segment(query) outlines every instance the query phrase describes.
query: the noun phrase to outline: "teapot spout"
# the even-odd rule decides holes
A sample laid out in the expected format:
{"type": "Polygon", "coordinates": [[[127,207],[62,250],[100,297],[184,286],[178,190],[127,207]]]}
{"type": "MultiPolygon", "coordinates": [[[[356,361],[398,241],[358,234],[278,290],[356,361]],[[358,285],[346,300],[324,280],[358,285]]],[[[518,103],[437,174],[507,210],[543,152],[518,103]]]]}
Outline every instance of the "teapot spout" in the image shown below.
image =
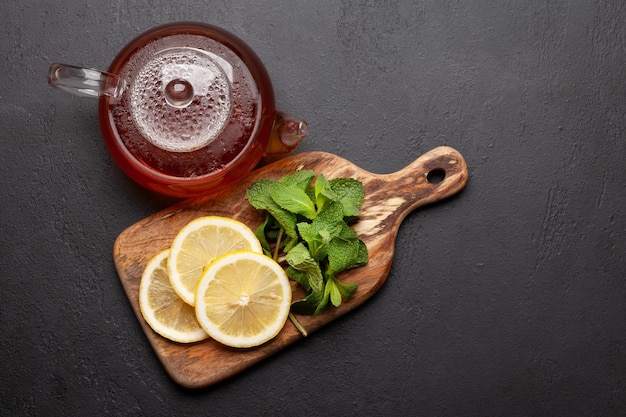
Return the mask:
{"type": "Polygon", "coordinates": [[[287,154],[296,149],[299,144],[308,134],[308,125],[306,121],[302,119],[297,118],[278,110],[265,156],[278,156],[287,154]]]}

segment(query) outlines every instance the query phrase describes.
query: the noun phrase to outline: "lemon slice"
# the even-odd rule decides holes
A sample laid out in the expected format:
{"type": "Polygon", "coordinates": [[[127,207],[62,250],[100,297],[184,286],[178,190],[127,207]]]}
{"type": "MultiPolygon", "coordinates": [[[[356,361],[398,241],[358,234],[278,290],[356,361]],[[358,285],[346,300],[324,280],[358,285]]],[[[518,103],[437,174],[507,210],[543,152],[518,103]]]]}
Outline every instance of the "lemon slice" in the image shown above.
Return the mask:
{"type": "Polygon", "coordinates": [[[172,243],[168,263],[168,271],[172,287],[183,300],[190,305],[195,305],[194,294],[198,282],[208,264],[214,259],[229,252],[240,250],[249,250],[262,253],[262,246],[252,231],[244,224],[236,220],[219,216],[207,216],[198,218],[190,222],[179,231],[172,243]]]}
{"type": "Polygon", "coordinates": [[[197,321],[194,308],[183,301],[171,287],[166,267],[169,251],[168,249],[159,253],[150,260],[144,271],[140,282],[139,295],[139,302],[141,313],[146,321],[154,331],[166,338],[176,342],[187,343],[196,342],[207,338],[208,336],[197,321]]]}
{"type": "Polygon", "coordinates": [[[291,301],[291,289],[288,278],[283,268],[271,258],[259,253],[248,251],[240,251],[227,254],[212,262],[198,283],[195,306],[197,319],[206,332],[217,341],[229,346],[241,348],[261,345],[276,336],[284,326],[289,313],[291,301]]]}

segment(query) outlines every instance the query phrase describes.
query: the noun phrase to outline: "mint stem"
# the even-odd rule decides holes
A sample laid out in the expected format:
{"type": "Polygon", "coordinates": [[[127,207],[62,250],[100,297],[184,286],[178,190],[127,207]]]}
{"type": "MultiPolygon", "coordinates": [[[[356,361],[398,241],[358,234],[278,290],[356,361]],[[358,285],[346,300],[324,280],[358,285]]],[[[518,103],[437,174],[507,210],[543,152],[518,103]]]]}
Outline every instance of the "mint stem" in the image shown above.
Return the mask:
{"type": "Polygon", "coordinates": [[[290,312],[289,315],[289,317],[292,322],[299,332],[305,337],[309,336],[308,335],[308,333],[306,330],[297,319],[294,314],[290,312]]]}
{"type": "Polygon", "coordinates": [[[273,257],[274,260],[277,261],[280,248],[280,244],[282,239],[282,234],[283,236],[284,229],[281,228],[279,231],[273,257]]]}

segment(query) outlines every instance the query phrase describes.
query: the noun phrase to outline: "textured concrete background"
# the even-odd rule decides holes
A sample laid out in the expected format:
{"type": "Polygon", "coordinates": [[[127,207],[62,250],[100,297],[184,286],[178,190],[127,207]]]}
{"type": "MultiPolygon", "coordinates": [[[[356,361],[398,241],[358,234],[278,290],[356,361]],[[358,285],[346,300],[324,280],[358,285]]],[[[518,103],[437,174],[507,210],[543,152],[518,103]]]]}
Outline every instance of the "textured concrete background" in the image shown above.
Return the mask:
{"type": "Polygon", "coordinates": [[[248,415],[601,416],[626,416],[626,168],[626,4],[623,0],[345,1],[173,1],[59,2],[7,0],[0,7],[3,24],[0,30],[0,177],[2,181],[0,251],[0,416],[114,415],[127,416],[248,415]],[[458,197],[412,213],[402,225],[390,277],[377,295],[356,311],[240,375],[208,389],[190,392],[179,387],[167,377],[141,330],[116,275],[111,254],[114,238],[129,225],[174,202],[136,187],[111,161],[100,138],[95,101],[73,97],[46,86],[47,67],[53,60],[104,69],[128,40],[151,26],[177,20],[199,20],[224,27],[248,42],[269,68],[280,108],[308,119],[312,133],[299,151],[322,150],[338,154],[375,173],[395,172],[438,144],[453,146],[465,156],[470,168],[470,182],[458,197]]]}

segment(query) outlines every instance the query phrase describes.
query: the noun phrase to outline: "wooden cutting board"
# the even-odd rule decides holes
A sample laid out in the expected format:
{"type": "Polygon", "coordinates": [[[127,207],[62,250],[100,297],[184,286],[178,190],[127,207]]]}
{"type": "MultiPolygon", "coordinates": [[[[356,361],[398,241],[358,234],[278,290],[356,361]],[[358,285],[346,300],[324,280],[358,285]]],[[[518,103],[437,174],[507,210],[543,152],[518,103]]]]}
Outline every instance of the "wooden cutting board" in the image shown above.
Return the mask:
{"type": "MultiPolygon", "coordinates": [[[[425,154],[400,171],[383,175],[370,173],[335,155],[319,152],[297,154],[257,169],[227,190],[216,195],[187,200],[144,219],[124,230],[115,241],[113,253],[115,264],[122,284],[139,321],[149,341],[168,374],[179,384],[188,388],[201,388],[216,383],[241,371],[297,341],[304,338],[289,320],[277,337],[262,346],[248,349],[237,349],[226,347],[211,339],[192,344],[181,344],[169,341],[155,333],[142,318],[138,302],[138,290],[142,272],[147,263],[155,254],[169,247],[176,233],[187,223],[195,218],[206,215],[220,215],[238,219],[254,230],[263,220],[265,215],[251,207],[246,198],[246,189],[257,179],[278,179],[285,174],[301,169],[310,169],[328,178],[351,177],[361,181],[366,189],[361,218],[352,226],[369,250],[369,264],[345,272],[339,277],[345,282],[358,283],[358,288],[353,297],[338,308],[331,307],[317,316],[296,316],[309,334],[350,311],[371,297],[385,281],[392,264],[395,242],[399,227],[406,215],[416,208],[451,196],[463,188],[468,178],[467,166],[461,154],[449,147],[438,147],[425,154]]],[[[294,293],[294,299],[301,298],[302,294],[294,293]]]]}

